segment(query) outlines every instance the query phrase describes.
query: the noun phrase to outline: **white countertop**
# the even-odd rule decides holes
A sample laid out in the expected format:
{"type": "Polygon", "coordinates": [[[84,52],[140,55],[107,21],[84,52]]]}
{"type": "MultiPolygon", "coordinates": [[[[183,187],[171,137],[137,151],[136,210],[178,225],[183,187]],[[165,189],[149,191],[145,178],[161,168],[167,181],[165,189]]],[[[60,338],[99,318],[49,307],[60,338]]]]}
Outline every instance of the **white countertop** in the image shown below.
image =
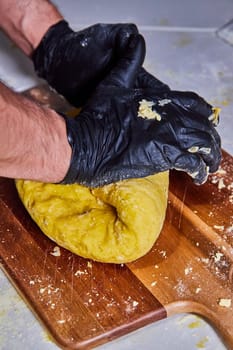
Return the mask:
{"type": "MultiPolygon", "coordinates": [[[[233,0],[165,0],[161,1],[149,0],[130,0],[126,1],[96,0],[87,1],[83,0],[54,0],[74,30],[99,22],[132,22],[136,23],[146,39],[147,51],[145,66],[148,70],[176,90],[194,90],[211,103],[221,107],[221,120],[218,130],[222,138],[222,147],[233,155],[233,47],[219,39],[216,35],[216,29],[230,20],[233,15],[233,0]]],[[[198,349],[225,350],[224,346],[212,327],[203,320],[194,315],[182,314],[150,325],[110,343],[97,348],[103,350],[129,350],[145,348],[149,350],[184,349],[198,349]],[[193,321],[197,326],[193,328],[193,321]]],[[[46,332],[8,281],[4,274],[0,271],[0,348],[4,350],[15,349],[54,350],[58,348],[49,338],[46,332]]],[[[0,32],[0,79],[17,91],[22,91],[36,85],[41,81],[36,77],[31,62],[0,32]]]]}

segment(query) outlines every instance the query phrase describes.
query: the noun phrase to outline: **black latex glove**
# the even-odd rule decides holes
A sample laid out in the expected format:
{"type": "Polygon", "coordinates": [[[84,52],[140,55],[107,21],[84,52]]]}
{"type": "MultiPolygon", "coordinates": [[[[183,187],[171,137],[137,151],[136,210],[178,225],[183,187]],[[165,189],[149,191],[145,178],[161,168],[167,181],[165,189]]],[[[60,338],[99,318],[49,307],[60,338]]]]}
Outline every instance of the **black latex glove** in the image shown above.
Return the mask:
{"type": "MultiPolygon", "coordinates": [[[[35,69],[38,75],[46,80],[53,88],[67,99],[72,104],[76,106],[83,106],[86,101],[91,95],[97,86],[116,64],[118,60],[123,54],[128,42],[130,35],[138,33],[137,27],[133,24],[97,24],[80,31],[75,32],[71,29],[66,21],[62,20],[50,28],[45,35],[39,45],[35,50],[32,56],[35,69]]],[[[140,81],[150,84],[151,77],[145,70],[141,69],[140,81]]]]}
{"type": "Polygon", "coordinates": [[[96,92],[78,116],[74,119],[65,118],[67,127],[68,140],[72,148],[72,157],[70,167],[63,183],[71,183],[76,182],[87,186],[94,187],[129,178],[136,178],[146,176],[170,169],[182,170],[190,174],[198,185],[206,180],[209,171],[213,172],[217,170],[221,159],[220,140],[211,117],[213,112],[212,107],[197,95],[191,92],[179,92],[167,90],[160,93],[154,88],[143,88],[137,89],[133,88],[135,79],[138,74],[138,70],[143,59],[143,42],[138,35],[132,42],[125,56],[98,87],[96,92]],[[143,99],[154,102],[153,109],[161,115],[161,120],[151,119],[144,119],[138,116],[139,102],[143,99]]]}

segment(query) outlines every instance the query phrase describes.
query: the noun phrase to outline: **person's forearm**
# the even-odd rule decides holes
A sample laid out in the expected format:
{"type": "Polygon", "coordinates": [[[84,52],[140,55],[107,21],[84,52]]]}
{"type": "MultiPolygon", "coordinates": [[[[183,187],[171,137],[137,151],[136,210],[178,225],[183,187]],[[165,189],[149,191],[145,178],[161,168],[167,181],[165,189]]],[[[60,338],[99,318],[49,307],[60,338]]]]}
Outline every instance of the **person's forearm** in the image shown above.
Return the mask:
{"type": "Polygon", "coordinates": [[[64,18],[62,16],[53,4],[46,0],[0,0],[0,26],[4,31],[13,41],[26,55],[30,56],[33,51],[38,45],[42,38],[49,28],[52,25],[64,18]]]}
{"type": "Polygon", "coordinates": [[[0,176],[20,179],[24,179],[56,183],[62,181],[69,167],[71,155],[71,149],[67,140],[66,127],[63,118],[54,111],[50,109],[40,106],[32,101],[12,91],[0,83],[0,176]]]}

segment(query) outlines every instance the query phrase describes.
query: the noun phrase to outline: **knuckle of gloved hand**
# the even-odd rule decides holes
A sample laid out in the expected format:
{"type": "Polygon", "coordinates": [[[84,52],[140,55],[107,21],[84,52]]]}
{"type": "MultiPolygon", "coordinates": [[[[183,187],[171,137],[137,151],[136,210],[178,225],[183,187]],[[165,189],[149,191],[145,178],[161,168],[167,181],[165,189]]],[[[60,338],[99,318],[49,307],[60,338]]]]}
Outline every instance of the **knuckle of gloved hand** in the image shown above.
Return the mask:
{"type": "Polygon", "coordinates": [[[203,116],[208,117],[212,114],[212,107],[205,99],[194,92],[189,92],[189,95],[187,99],[187,104],[189,104],[190,108],[191,109],[195,112],[203,116]]]}
{"type": "Polygon", "coordinates": [[[182,107],[183,108],[208,117],[212,114],[212,106],[206,102],[203,98],[196,93],[192,91],[173,91],[172,94],[174,103],[182,107]]]}
{"type": "Polygon", "coordinates": [[[122,24],[120,28],[120,30],[124,33],[129,36],[130,35],[134,34],[138,34],[139,33],[136,24],[132,23],[124,23],[126,24],[122,24]]]}
{"type": "Polygon", "coordinates": [[[198,185],[200,185],[206,182],[208,175],[207,168],[208,167],[199,165],[199,167],[195,170],[191,171],[193,172],[188,172],[188,173],[191,177],[192,178],[194,183],[198,185]]]}
{"type": "Polygon", "coordinates": [[[214,154],[213,157],[213,161],[211,165],[210,171],[212,172],[210,173],[213,173],[217,171],[221,163],[222,159],[222,155],[221,150],[218,149],[214,154]]]}
{"type": "Polygon", "coordinates": [[[194,173],[193,180],[195,184],[200,185],[204,184],[207,181],[209,174],[213,172],[213,163],[208,160],[204,157],[201,157],[199,154],[199,166],[197,167],[197,171],[194,173]]]}
{"type": "Polygon", "coordinates": [[[118,24],[117,37],[122,47],[126,46],[131,35],[136,35],[138,34],[138,30],[136,25],[134,24],[120,24],[119,26],[118,24]]]}
{"type": "Polygon", "coordinates": [[[177,104],[187,109],[194,109],[195,111],[197,104],[198,106],[199,99],[198,95],[196,93],[188,91],[184,91],[186,92],[180,92],[174,95],[175,99],[175,100],[177,104]]]}
{"type": "Polygon", "coordinates": [[[206,177],[206,167],[204,162],[199,155],[189,154],[185,153],[181,153],[181,155],[176,160],[174,165],[174,169],[181,171],[183,171],[186,173],[193,179],[194,183],[199,184],[203,183],[206,177]]]}

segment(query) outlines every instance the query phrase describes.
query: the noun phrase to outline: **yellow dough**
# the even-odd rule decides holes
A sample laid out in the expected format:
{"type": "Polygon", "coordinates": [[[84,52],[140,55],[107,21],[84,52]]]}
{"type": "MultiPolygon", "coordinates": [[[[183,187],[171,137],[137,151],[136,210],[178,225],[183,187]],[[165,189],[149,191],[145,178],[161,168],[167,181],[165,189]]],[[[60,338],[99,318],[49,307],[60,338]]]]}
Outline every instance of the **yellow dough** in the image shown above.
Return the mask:
{"type": "Polygon", "coordinates": [[[92,189],[76,184],[71,185],[47,184],[31,181],[16,180],[16,186],[21,200],[31,216],[45,234],[59,245],[83,257],[107,263],[124,263],[132,261],[144,255],[150,250],[157,239],[163,225],[166,211],[168,191],[169,175],[167,171],[155,175],[143,178],[126,180],[98,188],[92,189]]]}

